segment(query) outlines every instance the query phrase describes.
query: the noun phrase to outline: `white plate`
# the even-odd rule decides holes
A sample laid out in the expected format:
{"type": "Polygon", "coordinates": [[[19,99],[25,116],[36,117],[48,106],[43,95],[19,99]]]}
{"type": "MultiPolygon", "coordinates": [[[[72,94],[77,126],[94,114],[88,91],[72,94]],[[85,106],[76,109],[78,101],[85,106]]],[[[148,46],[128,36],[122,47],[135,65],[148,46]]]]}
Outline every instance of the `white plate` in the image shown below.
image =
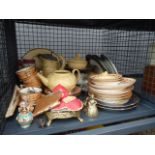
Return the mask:
{"type": "Polygon", "coordinates": [[[50,49],[40,48],[34,48],[36,49],[32,49],[27,52],[23,57],[23,59],[30,60],[31,60],[36,56],[40,54],[51,54],[52,51],[48,50],[50,49]]]}

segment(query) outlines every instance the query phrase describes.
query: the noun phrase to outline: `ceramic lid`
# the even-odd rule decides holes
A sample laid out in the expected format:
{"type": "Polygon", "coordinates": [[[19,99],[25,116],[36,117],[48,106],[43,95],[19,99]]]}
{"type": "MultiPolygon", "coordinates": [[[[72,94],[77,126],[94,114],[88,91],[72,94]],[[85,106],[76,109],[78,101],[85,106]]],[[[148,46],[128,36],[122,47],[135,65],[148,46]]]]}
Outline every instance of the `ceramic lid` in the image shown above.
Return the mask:
{"type": "Polygon", "coordinates": [[[77,53],[74,58],[73,58],[68,61],[81,62],[86,62],[86,60],[82,58],[81,57],[79,53],[77,53]]]}

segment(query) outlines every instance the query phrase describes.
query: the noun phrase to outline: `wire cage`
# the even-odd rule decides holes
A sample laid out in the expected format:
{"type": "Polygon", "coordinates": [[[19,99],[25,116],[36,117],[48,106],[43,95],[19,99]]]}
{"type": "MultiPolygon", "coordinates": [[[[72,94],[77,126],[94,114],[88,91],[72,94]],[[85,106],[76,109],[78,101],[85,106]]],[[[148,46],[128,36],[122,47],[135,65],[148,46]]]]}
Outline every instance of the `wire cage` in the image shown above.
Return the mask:
{"type": "MultiPolygon", "coordinates": [[[[15,73],[17,69],[17,59],[21,59],[28,51],[34,48],[47,48],[52,50],[59,54],[63,55],[67,59],[72,58],[76,53],[80,53],[82,57],[84,57],[89,54],[97,55],[104,54],[110,58],[116,66],[118,70],[118,72],[124,75],[136,76],[139,75],[143,76],[144,70],[147,65],[154,63],[155,55],[155,48],[153,51],[155,40],[155,22],[152,20],[0,20],[0,87],[1,85],[0,94],[0,125],[4,123],[4,115],[7,109],[10,100],[12,95],[13,88],[16,82],[15,73]]],[[[146,95],[153,93],[147,91],[146,95]]]]}
{"type": "Polygon", "coordinates": [[[10,21],[0,20],[0,133],[2,130],[4,125],[5,117],[4,117],[13,93],[13,88],[15,84],[16,79],[15,78],[15,71],[17,68],[17,56],[15,46],[16,48],[15,38],[14,23],[10,21]]]}
{"type": "MultiPolygon", "coordinates": [[[[155,38],[155,32],[151,31],[133,30],[131,26],[124,27],[120,23],[120,27],[116,24],[110,25],[105,27],[89,26],[82,27],[78,27],[74,25],[68,26],[61,24],[41,24],[34,22],[23,22],[19,21],[21,22],[16,22],[16,33],[17,45],[18,57],[21,58],[25,53],[31,49],[36,48],[47,48],[65,56],[65,58],[70,58],[74,56],[78,51],[83,57],[89,54],[94,54],[99,55],[104,53],[106,55],[111,58],[120,73],[125,74],[143,74],[143,70],[146,65],[150,63],[151,51],[147,52],[153,43],[155,38]]],[[[136,25],[134,28],[137,28],[136,25]]]]}

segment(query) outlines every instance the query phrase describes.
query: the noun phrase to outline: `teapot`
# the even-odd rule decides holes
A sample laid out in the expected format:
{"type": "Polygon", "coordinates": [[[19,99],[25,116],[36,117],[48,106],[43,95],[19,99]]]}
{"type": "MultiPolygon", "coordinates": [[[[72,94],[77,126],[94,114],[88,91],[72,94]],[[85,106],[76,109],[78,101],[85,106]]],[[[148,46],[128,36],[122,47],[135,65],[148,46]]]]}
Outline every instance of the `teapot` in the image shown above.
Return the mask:
{"type": "Polygon", "coordinates": [[[70,91],[71,92],[76,86],[77,82],[80,78],[80,71],[77,69],[73,69],[75,70],[71,70],[73,71],[71,72],[67,70],[57,70],[52,73],[50,73],[47,77],[47,78],[41,74],[39,72],[37,75],[43,83],[46,86],[51,90],[55,87],[60,84],[70,91]]]}
{"type": "Polygon", "coordinates": [[[56,55],[55,53],[50,53],[52,54],[41,54],[36,57],[35,58],[36,63],[39,59],[39,62],[41,66],[42,72],[43,70],[43,75],[47,77],[50,73],[54,72],[55,70],[64,69],[65,65],[65,59],[61,56],[56,55]]]}
{"type": "Polygon", "coordinates": [[[85,69],[87,65],[87,61],[86,60],[81,58],[80,54],[79,53],[75,55],[75,57],[67,61],[67,66],[68,64],[69,68],[73,69],[77,69],[81,70],[85,69]]]}

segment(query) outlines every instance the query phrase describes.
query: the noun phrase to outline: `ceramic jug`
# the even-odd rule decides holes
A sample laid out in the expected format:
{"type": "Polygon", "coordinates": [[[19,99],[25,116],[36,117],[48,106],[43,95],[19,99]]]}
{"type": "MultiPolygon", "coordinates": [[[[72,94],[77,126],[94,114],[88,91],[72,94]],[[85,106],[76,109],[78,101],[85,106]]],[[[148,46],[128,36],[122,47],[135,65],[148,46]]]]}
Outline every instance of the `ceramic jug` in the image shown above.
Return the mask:
{"type": "Polygon", "coordinates": [[[64,69],[65,65],[65,61],[63,57],[61,56],[56,55],[55,53],[50,53],[52,54],[42,54],[37,56],[39,59],[41,63],[39,64],[41,64],[41,68],[43,72],[44,77],[45,76],[49,76],[48,75],[56,70],[63,69],[64,69]]]}

